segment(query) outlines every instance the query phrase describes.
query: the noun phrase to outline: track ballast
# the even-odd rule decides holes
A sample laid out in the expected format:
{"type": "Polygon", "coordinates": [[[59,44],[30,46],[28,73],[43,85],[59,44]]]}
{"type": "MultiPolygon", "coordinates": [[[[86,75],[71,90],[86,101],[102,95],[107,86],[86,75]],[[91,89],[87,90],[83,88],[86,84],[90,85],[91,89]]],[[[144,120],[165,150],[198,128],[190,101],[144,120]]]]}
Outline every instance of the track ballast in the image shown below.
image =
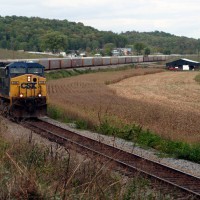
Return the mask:
{"type": "Polygon", "coordinates": [[[174,187],[180,189],[183,193],[191,195],[196,199],[200,199],[200,179],[194,176],[183,172],[154,161],[152,161],[134,154],[127,152],[115,147],[111,146],[81,135],[71,131],[57,126],[42,120],[37,119],[37,120],[21,123],[26,127],[41,135],[46,138],[59,144],[83,154],[86,154],[90,157],[101,159],[103,162],[107,162],[112,163],[112,167],[122,170],[128,175],[139,174],[149,178],[157,181],[170,187],[174,187]]]}

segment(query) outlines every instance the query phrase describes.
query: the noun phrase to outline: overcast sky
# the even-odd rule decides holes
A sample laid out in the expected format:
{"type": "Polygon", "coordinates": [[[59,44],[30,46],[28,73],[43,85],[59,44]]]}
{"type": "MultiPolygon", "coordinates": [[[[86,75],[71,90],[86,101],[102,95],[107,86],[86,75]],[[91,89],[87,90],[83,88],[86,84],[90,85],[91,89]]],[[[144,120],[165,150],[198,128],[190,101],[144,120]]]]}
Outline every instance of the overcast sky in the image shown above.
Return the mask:
{"type": "Polygon", "coordinates": [[[81,22],[85,25],[91,26],[99,30],[112,31],[118,33],[135,30],[141,32],[146,31],[146,32],[158,30],[173,34],[175,35],[196,38],[200,38],[200,0],[97,0],[24,0],[0,0],[0,15],[3,16],[10,15],[25,16],[32,17],[30,16],[54,19],[66,19],[73,22],[81,22]]]}

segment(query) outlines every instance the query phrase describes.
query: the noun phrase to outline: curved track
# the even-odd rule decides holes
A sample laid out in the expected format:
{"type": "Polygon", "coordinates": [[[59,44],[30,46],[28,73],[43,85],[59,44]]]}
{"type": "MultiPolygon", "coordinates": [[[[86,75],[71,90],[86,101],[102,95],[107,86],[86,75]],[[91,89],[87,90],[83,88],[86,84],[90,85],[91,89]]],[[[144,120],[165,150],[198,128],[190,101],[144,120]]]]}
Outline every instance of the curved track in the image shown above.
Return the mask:
{"type": "Polygon", "coordinates": [[[120,170],[126,171],[127,174],[134,174],[138,173],[152,179],[170,186],[178,188],[184,193],[191,194],[194,198],[191,199],[200,199],[200,178],[193,176],[169,167],[161,164],[127,152],[109,145],[100,142],[83,136],[76,133],[51,124],[41,120],[37,120],[35,121],[23,122],[23,126],[24,126],[47,138],[52,141],[56,142],[68,148],[70,148],[83,154],[85,154],[103,159],[104,163],[106,161],[111,162],[117,169],[120,168],[120,170]]]}

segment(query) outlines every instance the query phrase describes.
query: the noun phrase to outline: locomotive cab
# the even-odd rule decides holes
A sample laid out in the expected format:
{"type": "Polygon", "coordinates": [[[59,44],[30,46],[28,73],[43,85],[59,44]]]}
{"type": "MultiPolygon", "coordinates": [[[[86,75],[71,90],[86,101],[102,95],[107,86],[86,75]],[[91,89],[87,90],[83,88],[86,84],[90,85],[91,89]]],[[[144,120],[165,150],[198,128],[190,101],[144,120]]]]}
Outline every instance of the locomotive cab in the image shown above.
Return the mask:
{"type": "Polygon", "coordinates": [[[46,79],[44,76],[44,66],[37,63],[29,62],[15,62],[0,67],[0,91],[1,103],[0,110],[4,115],[8,115],[19,118],[25,118],[42,116],[46,115],[47,106],[46,101],[46,79]]]}

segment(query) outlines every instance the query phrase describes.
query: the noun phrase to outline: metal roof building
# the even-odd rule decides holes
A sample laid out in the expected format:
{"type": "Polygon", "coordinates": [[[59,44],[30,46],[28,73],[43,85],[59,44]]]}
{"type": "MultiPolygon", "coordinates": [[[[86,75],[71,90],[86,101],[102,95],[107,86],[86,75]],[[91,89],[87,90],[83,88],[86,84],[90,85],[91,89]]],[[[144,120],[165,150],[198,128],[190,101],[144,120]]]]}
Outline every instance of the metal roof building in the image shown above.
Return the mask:
{"type": "Polygon", "coordinates": [[[183,58],[181,59],[180,59],[167,63],[166,62],[166,67],[170,70],[199,70],[200,68],[200,62],[195,61],[183,58]]]}

